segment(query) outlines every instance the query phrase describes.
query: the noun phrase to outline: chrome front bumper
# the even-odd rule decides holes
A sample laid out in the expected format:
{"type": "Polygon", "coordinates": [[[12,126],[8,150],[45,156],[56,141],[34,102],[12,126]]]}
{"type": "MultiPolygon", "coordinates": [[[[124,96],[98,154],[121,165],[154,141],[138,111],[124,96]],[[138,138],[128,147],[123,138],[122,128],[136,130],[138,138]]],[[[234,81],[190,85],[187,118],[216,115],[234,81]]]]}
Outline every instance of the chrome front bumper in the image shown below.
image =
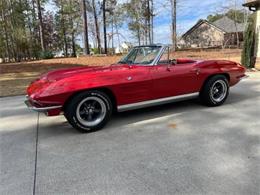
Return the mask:
{"type": "Polygon", "coordinates": [[[47,112],[47,111],[61,108],[63,107],[61,105],[46,107],[37,107],[33,106],[28,98],[28,96],[26,96],[26,98],[25,102],[24,102],[29,109],[34,111],[41,112],[47,112]]]}

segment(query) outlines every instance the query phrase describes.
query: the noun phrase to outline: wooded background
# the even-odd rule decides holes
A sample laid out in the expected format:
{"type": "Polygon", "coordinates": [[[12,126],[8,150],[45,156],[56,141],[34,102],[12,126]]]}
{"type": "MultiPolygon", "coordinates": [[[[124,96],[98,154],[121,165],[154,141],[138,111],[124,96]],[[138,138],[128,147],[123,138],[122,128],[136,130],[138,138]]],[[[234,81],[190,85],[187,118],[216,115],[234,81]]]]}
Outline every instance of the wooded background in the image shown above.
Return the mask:
{"type": "MultiPolygon", "coordinates": [[[[120,3],[116,0],[0,0],[0,58],[5,62],[22,61],[40,59],[52,58],[56,52],[62,51],[65,57],[74,57],[78,54],[90,54],[90,52],[107,54],[114,52],[115,42],[120,44],[120,37],[125,35],[120,34],[119,30],[125,24],[138,45],[149,44],[154,43],[154,18],[157,17],[158,12],[163,12],[166,7],[170,8],[171,12],[171,19],[172,41],[173,47],[176,48],[177,43],[176,16],[179,10],[185,1],[176,2],[176,0],[167,0],[163,2],[164,4],[160,9],[154,5],[154,0],[131,0],[120,3]],[[54,4],[55,11],[51,12],[45,10],[46,3],[50,3],[54,4]],[[79,44],[77,40],[79,35],[83,35],[82,44],[79,44]],[[109,27],[109,32],[106,31],[109,27]]],[[[238,22],[242,22],[246,21],[246,15],[244,10],[237,10],[236,7],[228,7],[223,13],[213,14],[208,17],[208,21],[214,21],[226,15],[238,22]]]]}

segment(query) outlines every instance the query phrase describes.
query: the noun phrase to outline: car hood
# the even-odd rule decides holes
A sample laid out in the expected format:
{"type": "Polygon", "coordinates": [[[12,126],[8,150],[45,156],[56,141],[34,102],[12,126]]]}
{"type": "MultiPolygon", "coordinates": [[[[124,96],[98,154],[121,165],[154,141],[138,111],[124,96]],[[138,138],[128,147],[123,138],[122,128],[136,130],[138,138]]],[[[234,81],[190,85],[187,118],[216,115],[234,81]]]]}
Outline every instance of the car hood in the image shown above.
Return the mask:
{"type": "Polygon", "coordinates": [[[120,69],[128,69],[128,65],[114,64],[116,65],[98,66],[94,66],[80,67],[72,68],[62,69],[51,71],[43,75],[42,75],[40,79],[42,79],[50,81],[58,81],[62,79],[83,75],[90,75],[88,76],[109,72],[120,69]]]}

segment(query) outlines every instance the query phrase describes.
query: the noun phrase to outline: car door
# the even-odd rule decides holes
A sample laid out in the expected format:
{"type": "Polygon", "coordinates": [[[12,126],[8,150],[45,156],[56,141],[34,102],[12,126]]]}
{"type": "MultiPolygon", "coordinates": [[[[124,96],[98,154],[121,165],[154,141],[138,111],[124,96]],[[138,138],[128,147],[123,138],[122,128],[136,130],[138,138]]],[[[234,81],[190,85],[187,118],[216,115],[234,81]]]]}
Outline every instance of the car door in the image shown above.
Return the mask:
{"type": "Polygon", "coordinates": [[[152,71],[152,76],[154,84],[153,83],[154,89],[153,87],[154,98],[157,99],[161,98],[166,97],[176,96],[186,94],[197,92],[199,91],[198,77],[199,71],[196,67],[195,63],[187,63],[175,64],[171,63],[169,55],[170,51],[168,47],[164,52],[157,64],[154,67],[152,71]]]}
{"type": "Polygon", "coordinates": [[[114,84],[110,87],[116,96],[118,106],[119,105],[125,105],[134,103],[141,102],[153,99],[153,81],[151,77],[151,71],[153,68],[153,66],[132,65],[127,65],[123,67],[125,68],[115,66],[113,69],[114,69],[113,74],[110,78],[114,78],[112,79],[116,81],[116,84],[114,84]]]}
{"type": "Polygon", "coordinates": [[[136,103],[140,103],[146,101],[152,100],[154,98],[153,91],[153,80],[151,74],[154,67],[152,63],[158,55],[161,50],[161,46],[153,46],[149,47],[143,46],[145,47],[139,47],[131,51],[128,56],[123,59],[123,61],[125,60],[129,63],[127,67],[118,72],[117,79],[117,84],[113,86],[113,90],[117,96],[117,102],[119,106],[124,105],[136,103]]]}

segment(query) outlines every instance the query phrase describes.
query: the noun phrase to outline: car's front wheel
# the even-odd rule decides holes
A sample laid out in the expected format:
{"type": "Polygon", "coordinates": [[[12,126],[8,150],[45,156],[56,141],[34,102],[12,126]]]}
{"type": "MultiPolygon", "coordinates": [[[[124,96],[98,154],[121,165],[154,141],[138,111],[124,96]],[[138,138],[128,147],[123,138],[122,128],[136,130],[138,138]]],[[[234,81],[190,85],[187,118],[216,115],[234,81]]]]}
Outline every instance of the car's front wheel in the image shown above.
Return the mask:
{"type": "Polygon", "coordinates": [[[69,123],[75,128],[81,132],[90,132],[94,131],[99,130],[105,126],[109,120],[112,113],[112,104],[109,98],[105,93],[98,91],[94,90],[96,91],[91,91],[83,92],[75,96],[69,101],[65,107],[64,112],[64,114],[69,123]]]}
{"type": "Polygon", "coordinates": [[[208,106],[219,106],[223,104],[227,98],[229,94],[229,86],[227,78],[223,75],[217,75],[212,77],[205,83],[205,84],[200,93],[200,98],[204,104],[205,104],[208,106]]]}

